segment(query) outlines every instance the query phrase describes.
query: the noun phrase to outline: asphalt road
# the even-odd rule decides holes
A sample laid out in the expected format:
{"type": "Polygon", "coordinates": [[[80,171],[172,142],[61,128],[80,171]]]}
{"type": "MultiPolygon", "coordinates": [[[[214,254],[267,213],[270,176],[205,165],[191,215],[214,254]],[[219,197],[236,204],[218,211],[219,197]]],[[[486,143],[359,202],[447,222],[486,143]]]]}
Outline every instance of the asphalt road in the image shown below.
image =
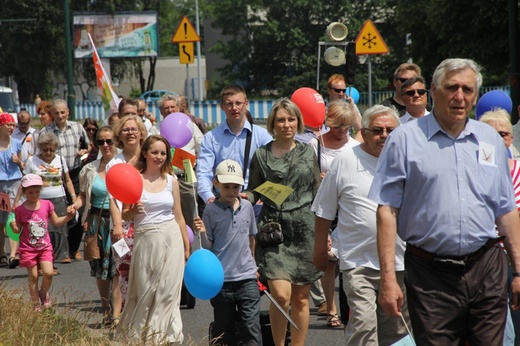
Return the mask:
{"type": "MultiPolygon", "coordinates": [[[[74,262],[70,264],[57,264],[59,275],[54,277],[51,290],[51,297],[54,304],[61,311],[75,317],[97,333],[107,333],[107,330],[98,329],[102,316],[100,307],[101,303],[98,294],[94,278],[90,277],[90,267],[86,261],[74,262]]],[[[213,316],[213,309],[208,301],[197,300],[195,308],[191,310],[181,306],[181,311],[184,328],[185,345],[208,345],[208,328],[213,316]]],[[[326,318],[315,316],[316,309],[311,302],[311,316],[307,341],[306,345],[344,345],[343,328],[330,328],[326,326],[326,318]]],[[[15,268],[17,269],[0,268],[0,289],[17,290],[22,298],[29,300],[26,269],[15,268]]],[[[269,304],[268,297],[262,296],[262,310],[268,310],[269,304]]]]}

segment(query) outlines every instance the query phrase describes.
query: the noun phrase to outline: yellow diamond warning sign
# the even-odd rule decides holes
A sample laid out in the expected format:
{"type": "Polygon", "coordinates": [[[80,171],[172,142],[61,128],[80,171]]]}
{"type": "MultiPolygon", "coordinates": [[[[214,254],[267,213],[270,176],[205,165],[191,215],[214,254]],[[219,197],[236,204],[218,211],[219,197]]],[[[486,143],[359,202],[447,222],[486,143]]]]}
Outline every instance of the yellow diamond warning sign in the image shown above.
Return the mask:
{"type": "Polygon", "coordinates": [[[185,15],[181,21],[172,39],[172,43],[193,42],[199,42],[200,38],[195,29],[191,23],[185,15]]]}
{"type": "Polygon", "coordinates": [[[386,44],[373,23],[369,18],[364,24],[362,29],[359,34],[355,42],[357,55],[372,54],[387,54],[389,50],[386,44]]]}

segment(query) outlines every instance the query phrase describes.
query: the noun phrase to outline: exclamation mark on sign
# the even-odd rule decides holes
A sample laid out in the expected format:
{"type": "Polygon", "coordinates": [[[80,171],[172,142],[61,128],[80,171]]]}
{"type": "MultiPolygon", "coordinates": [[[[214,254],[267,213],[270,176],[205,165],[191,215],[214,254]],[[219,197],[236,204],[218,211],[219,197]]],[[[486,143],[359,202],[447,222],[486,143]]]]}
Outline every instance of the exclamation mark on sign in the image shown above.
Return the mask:
{"type": "Polygon", "coordinates": [[[185,35],[185,39],[187,39],[187,23],[184,23],[184,29],[185,35]]]}

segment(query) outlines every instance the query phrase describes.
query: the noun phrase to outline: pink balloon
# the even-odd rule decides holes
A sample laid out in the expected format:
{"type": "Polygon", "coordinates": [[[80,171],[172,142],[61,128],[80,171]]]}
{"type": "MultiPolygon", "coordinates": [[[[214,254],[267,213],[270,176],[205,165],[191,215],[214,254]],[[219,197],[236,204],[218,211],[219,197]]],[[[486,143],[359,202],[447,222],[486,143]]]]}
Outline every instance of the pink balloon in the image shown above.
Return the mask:
{"type": "Polygon", "coordinates": [[[326,110],[325,103],[321,95],[316,90],[307,87],[303,87],[298,89],[292,94],[291,99],[298,107],[302,114],[305,125],[312,127],[318,127],[322,126],[324,121],[325,117],[326,110]]]}
{"type": "Polygon", "coordinates": [[[165,117],[160,126],[160,134],[167,139],[171,146],[179,148],[183,147],[189,143],[193,136],[193,123],[190,117],[184,113],[176,112],[177,113],[172,113],[165,117]]]}
{"type": "Polygon", "coordinates": [[[193,244],[194,239],[194,235],[193,230],[189,227],[191,226],[186,225],[187,229],[188,237],[191,245],[192,244],[193,244]]]}

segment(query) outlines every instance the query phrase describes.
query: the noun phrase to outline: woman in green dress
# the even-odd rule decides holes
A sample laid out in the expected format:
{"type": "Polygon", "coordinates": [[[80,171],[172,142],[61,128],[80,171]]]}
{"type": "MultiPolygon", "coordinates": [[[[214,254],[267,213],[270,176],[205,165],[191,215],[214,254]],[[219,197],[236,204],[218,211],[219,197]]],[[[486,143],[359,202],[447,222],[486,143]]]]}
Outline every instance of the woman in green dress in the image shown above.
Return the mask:
{"type": "MultiPolygon", "coordinates": [[[[309,286],[323,275],[312,263],[314,240],[314,216],[310,208],[319,185],[320,174],[315,153],[311,146],[293,140],[296,133],[302,133],[304,128],[303,120],[300,110],[290,99],[282,98],[274,104],[267,121],[267,130],[275,137],[273,141],[259,148],[253,156],[250,168],[247,196],[252,203],[261,198],[263,205],[259,218],[258,230],[271,219],[280,223],[283,231],[284,240],[281,244],[269,247],[256,246],[255,255],[261,277],[267,280],[271,294],[286,312],[291,306],[291,316],[300,330],[291,329],[291,340],[293,345],[304,345],[307,334],[309,321],[309,286]],[[280,206],[253,190],[265,182],[269,182],[290,187],[294,190],[280,206]]],[[[274,344],[279,345],[283,343],[287,326],[285,318],[272,303],[269,311],[274,344]]]]}

